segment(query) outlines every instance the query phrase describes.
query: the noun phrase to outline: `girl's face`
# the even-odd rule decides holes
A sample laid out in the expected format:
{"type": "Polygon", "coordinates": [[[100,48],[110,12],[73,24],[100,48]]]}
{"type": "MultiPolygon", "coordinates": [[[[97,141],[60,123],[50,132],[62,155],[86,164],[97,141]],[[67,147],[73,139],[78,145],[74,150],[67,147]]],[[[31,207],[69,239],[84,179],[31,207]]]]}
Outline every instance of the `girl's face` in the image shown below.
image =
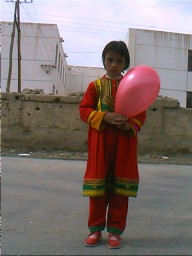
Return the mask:
{"type": "Polygon", "coordinates": [[[108,77],[116,79],[121,77],[121,72],[122,72],[125,65],[125,57],[121,56],[119,53],[112,51],[110,51],[106,53],[104,61],[104,65],[107,72],[108,77]]]}

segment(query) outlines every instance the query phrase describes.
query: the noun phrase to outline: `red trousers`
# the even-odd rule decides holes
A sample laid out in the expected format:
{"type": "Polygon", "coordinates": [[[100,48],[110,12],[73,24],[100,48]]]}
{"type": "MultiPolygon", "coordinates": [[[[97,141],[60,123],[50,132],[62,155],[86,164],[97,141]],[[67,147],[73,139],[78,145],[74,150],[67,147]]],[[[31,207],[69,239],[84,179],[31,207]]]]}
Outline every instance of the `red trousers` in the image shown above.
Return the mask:
{"type": "Polygon", "coordinates": [[[91,197],[90,196],[89,207],[89,213],[88,226],[91,232],[99,231],[104,230],[106,226],[107,227],[107,231],[113,233],[120,234],[118,235],[122,234],[125,228],[128,211],[128,197],[115,194],[111,191],[108,191],[105,196],[91,197]]]}

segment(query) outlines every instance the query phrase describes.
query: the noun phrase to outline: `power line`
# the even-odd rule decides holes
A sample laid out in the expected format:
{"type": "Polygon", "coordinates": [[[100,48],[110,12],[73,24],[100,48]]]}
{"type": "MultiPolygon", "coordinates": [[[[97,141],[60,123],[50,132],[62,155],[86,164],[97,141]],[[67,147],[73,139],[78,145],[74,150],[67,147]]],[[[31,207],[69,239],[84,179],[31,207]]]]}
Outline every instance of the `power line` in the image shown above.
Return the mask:
{"type": "MultiPolygon", "coordinates": [[[[77,31],[77,29],[81,29],[80,25],[84,25],[88,27],[88,29],[91,29],[98,27],[98,29],[101,28],[113,28],[118,30],[118,31],[123,29],[124,27],[125,29],[130,26],[145,28],[155,29],[162,30],[166,30],[179,32],[179,31],[183,33],[190,33],[189,29],[188,31],[181,29],[180,30],[168,27],[160,27],[143,24],[134,23],[128,22],[122,22],[107,20],[94,19],[84,18],[72,17],[68,16],[54,15],[48,15],[39,13],[35,13],[36,19],[39,15],[42,19],[42,17],[55,17],[54,22],[58,23],[62,22],[65,24],[69,24],[72,26],[74,25],[79,26],[74,29],[76,29],[76,30],[66,30],[68,31],[75,32],[79,32],[81,31],[77,31]],[[71,21],[73,22],[60,20],[57,19],[58,17],[63,18],[80,20],[81,21],[86,20],[91,22],[88,23],[77,22],[71,21]],[[117,25],[116,27],[112,26],[107,26],[103,24],[98,24],[98,22],[110,23],[111,24],[112,23],[117,25]],[[97,22],[97,24],[94,24],[94,22],[97,22]]],[[[43,19],[43,23],[46,20],[50,22],[50,20],[51,19],[43,19]]],[[[28,12],[28,16],[30,16],[31,21],[32,19],[32,18],[30,14],[28,12]]],[[[85,26],[83,29],[87,29],[85,26]]],[[[53,22],[53,20],[51,20],[52,24],[53,22]]]]}
{"type": "MultiPolygon", "coordinates": [[[[146,24],[142,24],[127,22],[123,22],[108,20],[97,19],[83,18],[69,16],[55,15],[51,15],[40,13],[36,13],[36,16],[47,17],[54,17],[56,18],[55,21],[73,24],[76,25],[83,25],[92,26],[92,25],[100,27],[104,27],[108,28],[110,27],[114,28],[114,26],[106,26],[102,24],[100,25],[91,24],[90,21],[93,23],[93,22],[97,22],[111,23],[115,24],[120,25],[120,29],[123,26],[127,27],[128,26],[145,27],[156,29],[157,29],[159,28],[155,26],[151,26],[146,24]],[[62,20],[58,20],[57,18],[63,18],[81,20],[85,20],[89,21],[89,23],[85,23],[71,22],[68,21],[66,22],[62,20]]],[[[177,30],[169,27],[160,27],[159,29],[164,29],[172,31],[172,30],[176,31],[177,30]]],[[[181,32],[185,32],[190,33],[187,31],[182,30],[181,32]]],[[[119,27],[116,28],[119,29],[119,27]]],[[[50,20],[49,18],[48,20],[50,20]]]]}
{"type": "Polygon", "coordinates": [[[16,0],[5,0],[5,2],[9,2],[16,3],[16,2],[23,3],[30,3],[34,1],[32,0],[22,0],[24,1],[16,0]]]}
{"type": "Polygon", "coordinates": [[[100,53],[100,51],[95,52],[91,51],[90,52],[88,51],[84,52],[86,51],[78,51],[70,52],[70,51],[67,53],[100,53]]]}

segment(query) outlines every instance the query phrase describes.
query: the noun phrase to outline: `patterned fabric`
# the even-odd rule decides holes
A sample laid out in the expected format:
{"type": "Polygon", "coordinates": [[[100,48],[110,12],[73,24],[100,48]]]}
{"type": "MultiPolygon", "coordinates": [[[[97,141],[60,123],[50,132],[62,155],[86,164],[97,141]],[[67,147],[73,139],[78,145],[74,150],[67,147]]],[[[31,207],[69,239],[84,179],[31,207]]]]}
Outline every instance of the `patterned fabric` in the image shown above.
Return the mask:
{"type": "Polygon", "coordinates": [[[84,181],[83,188],[83,192],[84,196],[103,196],[108,188],[111,188],[115,194],[120,194],[125,196],[129,196],[136,197],[138,189],[138,181],[130,180],[124,178],[120,178],[116,177],[109,183],[109,180],[105,179],[99,180],[89,179],[85,179],[84,181]]]}
{"type": "Polygon", "coordinates": [[[127,120],[131,127],[131,132],[126,132],[119,129],[114,126],[106,125],[102,120],[106,112],[114,112],[115,98],[117,90],[120,80],[109,79],[104,76],[102,78],[90,83],[79,108],[81,119],[89,125],[88,140],[88,156],[86,172],[85,171],[83,186],[83,195],[92,197],[104,195],[109,187],[117,194],[125,196],[137,196],[139,177],[137,159],[137,134],[140,130],[146,118],[146,113],[145,111],[134,117],[127,120]]]}
{"type": "Polygon", "coordinates": [[[119,80],[115,80],[105,79],[101,78],[103,79],[97,79],[99,80],[95,81],[95,85],[99,99],[97,109],[97,111],[105,111],[114,112],[115,106],[115,95],[119,84],[119,80]]]}

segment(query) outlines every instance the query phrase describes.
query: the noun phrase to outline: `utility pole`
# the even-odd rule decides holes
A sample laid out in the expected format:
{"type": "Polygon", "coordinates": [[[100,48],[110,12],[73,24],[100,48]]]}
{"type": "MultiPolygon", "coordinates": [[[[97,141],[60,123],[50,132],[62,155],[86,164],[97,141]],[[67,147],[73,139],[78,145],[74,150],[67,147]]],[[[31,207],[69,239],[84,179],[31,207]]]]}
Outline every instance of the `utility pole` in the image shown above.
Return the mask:
{"type": "Polygon", "coordinates": [[[9,66],[8,77],[7,81],[6,92],[10,92],[11,74],[12,76],[12,60],[13,50],[14,40],[15,34],[16,18],[16,4],[15,6],[14,17],[13,28],[11,36],[11,41],[9,55],[9,66]]]}
{"type": "Polygon", "coordinates": [[[21,92],[21,38],[20,19],[20,3],[30,3],[34,1],[32,0],[22,0],[24,1],[16,0],[17,1],[11,0],[4,0],[7,2],[15,2],[15,9],[14,16],[13,29],[11,37],[10,51],[9,58],[9,69],[7,83],[6,92],[8,92],[10,91],[10,87],[12,70],[12,55],[14,42],[15,32],[15,26],[17,27],[18,37],[17,45],[18,61],[18,92],[21,92]]]}

